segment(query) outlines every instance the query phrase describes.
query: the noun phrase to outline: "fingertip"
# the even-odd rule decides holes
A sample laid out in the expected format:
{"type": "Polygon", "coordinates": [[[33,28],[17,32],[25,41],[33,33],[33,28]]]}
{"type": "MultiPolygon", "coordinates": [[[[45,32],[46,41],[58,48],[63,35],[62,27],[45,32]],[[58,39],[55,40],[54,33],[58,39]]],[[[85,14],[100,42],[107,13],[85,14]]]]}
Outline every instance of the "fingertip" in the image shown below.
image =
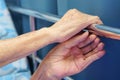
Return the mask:
{"type": "Polygon", "coordinates": [[[102,42],[100,42],[98,46],[98,50],[102,50],[104,46],[104,43],[102,42]]]}
{"type": "Polygon", "coordinates": [[[105,52],[105,50],[102,50],[98,52],[97,55],[97,59],[99,59],[104,56],[105,52]]]}
{"type": "Polygon", "coordinates": [[[95,34],[91,34],[90,37],[91,40],[94,40],[97,36],[95,34]]]}
{"type": "Polygon", "coordinates": [[[104,47],[105,44],[102,42],[99,44],[104,47]]]}
{"type": "Polygon", "coordinates": [[[81,36],[81,33],[80,36],[81,41],[80,42],[84,41],[87,37],[88,37],[89,33],[88,31],[84,32],[81,36]]]}
{"type": "Polygon", "coordinates": [[[101,39],[97,38],[95,40],[96,43],[100,42],[100,40],[101,39]]]}
{"type": "Polygon", "coordinates": [[[91,37],[96,37],[96,35],[95,34],[91,34],[91,37]]]}
{"type": "Polygon", "coordinates": [[[85,30],[84,35],[88,36],[90,34],[88,33],[90,32],[86,31],[85,30]]]}
{"type": "Polygon", "coordinates": [[[104,46],[104,43],[100,42],[94,50],[94,52],[97,52],[103,50],[104,46]]]}

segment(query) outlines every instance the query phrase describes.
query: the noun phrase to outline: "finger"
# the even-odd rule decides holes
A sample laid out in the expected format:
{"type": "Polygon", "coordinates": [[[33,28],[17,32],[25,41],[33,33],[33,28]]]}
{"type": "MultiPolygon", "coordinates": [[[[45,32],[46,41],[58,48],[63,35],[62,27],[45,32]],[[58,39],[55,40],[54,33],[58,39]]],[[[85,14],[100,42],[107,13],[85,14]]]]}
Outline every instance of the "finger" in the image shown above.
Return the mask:
{"type": "Polygon", "coordinates": [[[78,45],[78,43],[82,42],[87,38],[89,33],[87,31],[83,33],[84,34],[78,35],[76,36],[71,39],[69,39],[69,40],[64,42],[64,46],[67,48],[70,48],[74,46],[78,45]]]}
{"type": "Polygon", "coordinates": [[[96,60],[101,58],[105,53],[105,51],[103,50],[101,51],[100,51],[93,55],[87,58],[83,59],[83,63],[84,64],[80,65],[80,70],[82,71],[83,70],[89,65],[93,62],[96,61],[96,60]]]}
{"type": "Polygon", "coordinates": [[[103,23],[99,17],[97,16],[95,16],[91,18],[91,25],[94,24],[103,24],[103,23]]]}
{"type": "Polygon", "coordinates": [[[85,55],[86,58],[90,56],[98,53],[98,52],[103,50],[104,45],[101,41],[101,43],[99,43],[97,47],[92,51],[85,55]]]}
{"type": "Polygon", "coordinates": [[[91,44],[83,48],[81,48],[82,51],[84,55],[91,51],[95,49],[99,43],[100,39],[98,38],[96,38],[91,44]]]}
{"type": "Polygon", "coordinates": [[[80,49],[76,46],[74,47],[72,47],[71,50],[70,54],[75,57],[77,58],[81,58],[85,55],[80,54],[84,52],[80,51],[82,50],[80,49]]]}
{"type": "Polygon", "coordinates": [[[97,36],[93,34],[91,35],[84,41],[80,43],[79,43],[78,47],[81,48],[89,44],[93,41],[94,41],[96,37],[97,36]]]}
{"type": "Polygon", "coordinates": [[[96,46],[98,47],[93,50],[95,53],[103,49],[104,45],[105,44],[101,42],[98,46],[96,46]]]}
{"type": "Polygon", "coordinates": [[[97,53],[90,56],[85,59],[85,60],[87,63],[88,64],[89,64],[101,58],[105,53],[105,51],[103,50],[99,51],[97,53]]]}
{"type": "MultiPolygon", "coordinates": [[[[77,35],[76,36],[56,46],[55,48],[54,48],[49,52],[50,53],[52,54],[53,52],[54,51],[55,54],[55,51],[56,51],[56,55],[58,55],[59,54],[59,55],[63,55],[63,54],[59,54],[60,51],[65,51],[66,49],[69,49],[76,45],[80,42],[84,41],[88,36],[89,34],[88,32],[84,32],[83,34],[80,35],[77,35]],[[58,53],[58,54],[57,54],[58,53]]],[[[68,51],[68,50],[67,50],[68,51]]],[[[64,53],[64,52],[63,52],[64,53]]],[[[65,54],[64,55],[65,55],[65,54]]]]}

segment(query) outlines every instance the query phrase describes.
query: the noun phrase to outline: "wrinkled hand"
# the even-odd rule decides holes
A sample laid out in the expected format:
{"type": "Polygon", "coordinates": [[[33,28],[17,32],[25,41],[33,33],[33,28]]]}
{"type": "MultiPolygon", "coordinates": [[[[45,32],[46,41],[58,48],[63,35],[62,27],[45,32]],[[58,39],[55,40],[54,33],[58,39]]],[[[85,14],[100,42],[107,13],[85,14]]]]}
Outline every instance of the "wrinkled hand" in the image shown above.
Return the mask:
{"type": "Polygon", "coordinates": [[[53,75],[58,77],[59,79],[65,77],[65,76],[69,76],[80,72],[83,70],[90,64],[96,60],[100,58],[104,55],[105,51],[103,49],[104,44],[101,41],[100,43],[100,39],[94,35],[92,33],[90,36],[88,32],[83,32],[85,33],[76,36],[69,40],[62,43],[58,45],[50,51],[46,57],[44,59],[40,67],[43,67],[48,74],[53,76],[53,75]]]}
{"type": "Polygon", "coordinates": [[[56,42],[62,42],[67,40],[78,33],[85,28],[86,28],[91,25],[94,24],[102,24],[102,23],[98,16],[94,16],[83,13],[75,9],[72,9],[68,11],[60,20],[50,27],[49,26],[50,35],[51,33],[53,37],[54,35],[53,40],[55,37],[56,42]]]}

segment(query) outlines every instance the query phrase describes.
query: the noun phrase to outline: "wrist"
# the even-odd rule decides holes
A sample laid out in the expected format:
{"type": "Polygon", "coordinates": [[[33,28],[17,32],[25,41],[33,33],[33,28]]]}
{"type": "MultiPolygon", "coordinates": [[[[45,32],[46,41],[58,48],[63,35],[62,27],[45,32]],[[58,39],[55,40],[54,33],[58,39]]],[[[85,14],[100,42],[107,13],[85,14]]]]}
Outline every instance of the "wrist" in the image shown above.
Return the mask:
{"type": "Polygon", "coordinates": [[[44,27],[38,30],[37,31],[38,37],[40,38],[38,38],[41,43],[41,40],[44,38],[44,41],[43,40],[42,42],[44,42],[45,42],[46,45],[51,44],[56,42],[55,37],[54,39],[54,34],[52,34],[52,31],[48,28],[50,27],[44,27]],[[42,36],[41,37],[41,35],[42,35],[42,36]]]}
{"type": "Polygon", "coordinates": [[[58,42],[59,42],[59,38],[60,34],[59,36],[58,31],[56,31],[56,29],[52,27],[48,27],[47,29],[48,33],[49,34],[51,38],[49,38],[53,40],[52,41],[53,43],[58,42]]]}
{"type": "Polygon", "coordinates": [[[57,76],[57,75],[52,72],[50,72],[52,71],[48,69],[50,68],[45,64],[41,63],[37,70],[36,71],[33,75],[31,79],[32,80],[61,80],[61,78],[57,76]]]}
{"type": "Polygon", "coordinates": [[[58,34],[54,32],[57,32],[52,29],[54,28],[49,27],[45,27],[41,29],[40,30],[40,34],[42,30],[46,35],[47,36],[47,40],[51,41],[49,42],[52,43],[58,42],[57,37],[59,37],[55,35],[58,34]]]}
{"type": "Polygon", "coordinates": [[[50,80],[61,80],[61,77],[57,76],[59,75],[55,73],[54,72],[50,67],[50,65],[49,65],[43,61],[40,65],[40,69],[42,73],[44,73],[47,79],[50,80]]]}
{"type": "Polygon", "coordinates": [[[46,73],[46,75],[49,79],[50,80],[61,80],[62,78],[58,76],[56,75],[58,74],[53,73],[53,72],[48,70],[46,73]]]}

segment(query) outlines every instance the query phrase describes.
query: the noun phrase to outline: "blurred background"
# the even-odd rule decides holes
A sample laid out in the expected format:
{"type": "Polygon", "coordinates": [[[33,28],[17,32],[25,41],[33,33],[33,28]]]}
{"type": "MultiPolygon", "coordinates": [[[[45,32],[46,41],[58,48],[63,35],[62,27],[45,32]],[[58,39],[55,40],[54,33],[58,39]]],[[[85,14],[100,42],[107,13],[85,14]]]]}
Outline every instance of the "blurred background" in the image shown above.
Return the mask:
{"type": "MultiPolygon", "coordinates": [[[[92,1],[84,0],[6,0],[7,5],[14,5],[28,9],[33,10],[40,12],[46,12],[57,15],[62,16],[68,10],[72,8],[75,8],[81,11],[92,15],[96,15],[99,16],[104,23],[106,25],[114,27],[120,28],[120,4],[119,6],[120,0],[90,0],[92,1]]],[[[106,38],[101,37],[102,40],[105,44],[106,55],[104,57],[90,65],[89,67],[80,73],[75,75],[71,76],[74,80],[120,80],[120,45],[120,41],[106,38]]],[[[11,11],[11,15],[16,29],[19,35],[30,31],[29,18],[28,16],[17,13],[11,11]]],[[[44,27],[52,25],[54,23],[43,20],[42,20],[35,18],[35,28],[36,30],[41,28],[44,27]]],[[[37,55],[42,59],[43,59],[50,49],[54,47],[57,44],[51,44],[53,45],[48,45],[48,46],[43,48],[38,51],[37,50],[37,55]]]]}

